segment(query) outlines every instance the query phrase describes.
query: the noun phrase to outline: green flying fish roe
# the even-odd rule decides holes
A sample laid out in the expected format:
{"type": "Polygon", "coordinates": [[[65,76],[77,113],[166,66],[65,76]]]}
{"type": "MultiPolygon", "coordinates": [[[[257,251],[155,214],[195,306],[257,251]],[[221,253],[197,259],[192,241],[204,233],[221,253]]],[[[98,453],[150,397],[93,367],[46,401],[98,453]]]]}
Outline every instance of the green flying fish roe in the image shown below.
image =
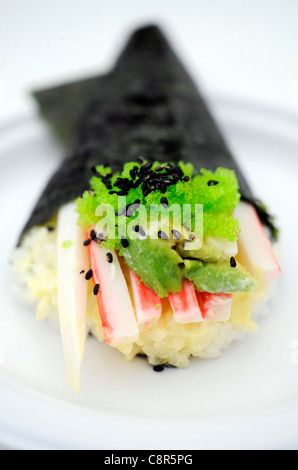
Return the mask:
{"type": "Polygon", "coordinates": [[[138,210],[138,204],[145,206],[148,215],[152,204],[160,207],[162,198],[170,205],[177,204],[182,209],[183,204],[192,204],[192,217],[194,216],[194,204],[203,204],[203,236],[211,235],[224,238],[230,241],[236,240],[239,232],[238,222],[232,215],[240,200],[240,196],[238,182],[234,171],[220,167],[214,172],[202,168],[199,174],[194,175],[193,164],[180,162],[176,164],[162,164],[158,162],[151,163],[139,159],[139,161],[126,163],[120,173],[112,173],[111,168],[101,165],[96,167],[96,174],[90,179],[90,189],[84,192],[83,196],[77,200],[77,208],[79,215],[79,223],[85,228],[95,224],[100,220],[100,215],[96,214],[97,207],[107,205],[111,206],[116,214],[105,212],[104,217],[107,222],[114,222],[112,229],[106,233],[106,240],[104,244],[111,249],[121,250],[121,244],[120,237],[121,229],[129,224],[134,220],[142,221],[142,216],[138,210]],[[131,213],[126,211],[130,205],[131,213]]]}

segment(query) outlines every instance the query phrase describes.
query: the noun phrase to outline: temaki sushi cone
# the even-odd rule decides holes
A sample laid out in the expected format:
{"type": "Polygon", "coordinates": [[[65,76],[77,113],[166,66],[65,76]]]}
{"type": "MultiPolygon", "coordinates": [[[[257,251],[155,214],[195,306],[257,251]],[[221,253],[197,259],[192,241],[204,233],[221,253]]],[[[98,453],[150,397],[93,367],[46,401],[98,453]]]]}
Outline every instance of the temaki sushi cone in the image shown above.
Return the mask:
{"type": "Polygon", "coordinates": [[[256,201],[244,176],[226,144],[199,91],[172,50],[159,28],[149,26],[137,30],[131,37],[110,73],[34,93],[42,114],[52,126],[64,145],[66,156],[44,190],[21,235],[15,265],[25,283],[30,297],[37,301],[37,319],[43,319],[52,314],[58,316],[68,380],[75,390],[80,390],[80,372],[86,336],[90,332],[101,341],[118,349],[128,361],[139,355],[146,356],[149,363],[160,371],[164,365],[187,367],[190,357],[216,357],[239,335],[256,330],[251,315],[267,288],[281,273],[261,221],[276,233],[270,217],[262,206],[256,201]],[[53,230],[47,230],[51,221],[53,230]]]}
{"type": "Polygon", "coordinates": [[[116,170],[121,168],[125,162],[132,161],[141,156],[147,160],[171,161],[175,163],[181,160],[192,163],[197,171],[203,168],[214,170],[219,167],[229,168],[235,171],[239,184],[242,199],[254,205],[263,224],[267,225],[275,237],[276,230],[266,209],[255,200],[247,181],[225,142],[218,127],[210,113],[203,98],[167,41],[161,30],[155,26],[148,26],[135,31],[132,35],[111,72],[105,75],[58,86],[54,88],[34,92],[34,96],[39,105],[41,114],[51,125],[67,150],[68,155],[48,183],[24,229],[22,235],[31,228],[46,223],[57,211],[60,206],[79,197],[88,186],[93,167],[99,164],[108,164],[116,170]]]}

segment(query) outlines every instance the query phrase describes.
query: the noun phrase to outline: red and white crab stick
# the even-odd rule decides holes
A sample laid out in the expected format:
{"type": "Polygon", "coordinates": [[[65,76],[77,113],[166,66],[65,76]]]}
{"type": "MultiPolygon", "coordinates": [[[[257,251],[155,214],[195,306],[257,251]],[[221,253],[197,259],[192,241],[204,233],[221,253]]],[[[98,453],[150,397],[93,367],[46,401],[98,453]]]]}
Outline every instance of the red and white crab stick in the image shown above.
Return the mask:
{"type": "Polygon", "coordinates": [[[57,226],[57,297],[60,327],[64,355],[66,367],[67,379],[71,386],[78,392],[80,388],[80,373],[81,363],[84,351],[86,335],[86,315],[87,293],[87,283],[84,277],[79,272],[89,270],[88,250],[84,249],[83,244],[85,237],[85,231],[77,225],[78,218],[75,203],[70,203],[62,206],[58,213],[57,226]]]}
{"type": "Polygon", "coordinates": [[[136,273],[130,270],[130,276],[133,298],[134,305],[138,324],[140,330],[145,330],[150,328],[154,326],[156,322],[160,319],[162,312],[162,304],[161,300],[155,292],[144,284],[136,273]]]}
{"type": "Polygon", "coordinates": [[[224,322],[228,320],[231,315],[232,301],[232,294],[224,294],[222,293],[218,294],[214,294],[206,292],[197,292],[197,296],[202,313],[203,318],[220,322],[224,322]]]}
{"type": "Polygon", "coordinates": [[[261,270],[262,281],[271,281],[278,278],[281,270],[273,252],[271,243],[266,234],[255,209],[253,206],[245,202],[240,202],[234,212],[234,217],[239,220],[240,233],[238,237],[239,256],[241,256],[239,260],[254,276],[261,270]]]}
{"type": "Polygon", "coordinates": [[[131,299],[125,278],[115,251],[108,249],[92,240],[88,247],[94,285],[94,293],[97,297],[104,336],[106,343],[115,346],[122,346],[137,341],[139,337],[139,331],[131,299]]]}
{"type": "Polygon", "coordinates": [[[176,321],[180,323],[185,323],[202,322],[203,318],[201,310],[198,301],[195,288],[192,282],[184,278],[182,287],[182,291],[176,294],[169,293],[169,298],[170,304],[173,310],[173,314],[176,321]]]}
{"type": "Polygon", "coordinates": [[[197,292],[194,287],[193,283],[188,280],[183,280],[183,288],[181,292],[177,294],[169,294],[169,299],[173,312],[175,320],[180,323],[187,323],[202,322],[206,320],[211,320],[223,322],[228,320],[231,314],[232,300],[232,294],[214,294],[203,292],[197,292]]]}

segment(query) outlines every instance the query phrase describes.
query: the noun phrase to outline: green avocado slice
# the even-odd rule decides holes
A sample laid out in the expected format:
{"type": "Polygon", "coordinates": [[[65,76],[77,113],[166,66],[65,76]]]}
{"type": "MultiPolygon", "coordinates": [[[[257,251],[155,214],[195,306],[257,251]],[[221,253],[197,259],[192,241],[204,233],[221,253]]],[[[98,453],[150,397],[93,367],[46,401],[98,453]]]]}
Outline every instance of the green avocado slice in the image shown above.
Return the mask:
{"type": "Polygon", "coordinates": [[[258,284],[254,278],[252,278],[245,268],[238,263],[236,267],[232,267],[227,263],[220,262],[214,263],[206,263],[195,260],[184,260],[185,267],[184,272],[185,277],[192,281],[198,291],[213,293],[221,293],[246,292],[257,288],[258,284]]]}
{"type": "Polygon", "coordinates": [[[182,289],[182,283],[184,278],[191,280],[198,291],[203,291],[213,293],[222,293],[245,292],[255,289],[258,285],[255,279],[238,263],[236,267],[231,267],[228,261],[212,262],[204,262],[200,260],[195,260],[183,259],[175,249],[173,240],[136,239],[129,241],[129,245],[121,253],[127,265],[141,278],[143,283],[155,291],[160,298],[167,297],[169,293],[179,293],[182,289]]]}
{"type": "Polygon", "coordinates": [[[183,260],[173,248],[173,242],[166,240],[144,239],[138,239],[134,240],[130,240],[128,247],[124,249],[122,255],[127,265],[142,279],[143,283],[155,291],[160,298],[167,297],[169,293],[177,293],[182,290],[183,270],[183,266],[181,268],[181,263],[183,264],[183,260]]]}

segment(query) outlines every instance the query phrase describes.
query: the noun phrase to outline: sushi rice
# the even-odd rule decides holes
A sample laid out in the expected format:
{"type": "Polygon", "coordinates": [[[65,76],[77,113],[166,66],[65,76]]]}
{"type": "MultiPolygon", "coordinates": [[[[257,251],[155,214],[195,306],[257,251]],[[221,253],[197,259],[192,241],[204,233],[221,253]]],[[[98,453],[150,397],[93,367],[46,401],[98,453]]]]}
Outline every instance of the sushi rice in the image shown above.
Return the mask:
{"type": "MultiPolygon", "coordinates": [[[[201,323],[192,323],[184,324],[176,322],[168,299],[162,299],[162,315],[159,321],[152,327],[144,331],[140,331],[139,341],[117,347],[128,361],[132,360],[138,354],[146,355],[149,362],[152,366],[165,363],[178,367],[187,367],[191,357],[210,358],[215,358],[236,339],[242,339],[245,333],[255,332],[258,327],[251,315],[265,311],[269,301],[274,283],[264,283],[259,280],[259,287],[252,291],[241,293],[233,293],[232,311],[229,319],[223,322],[207,319],[201,323]]],[[[15,250],[12,258],[14,270],[17,274],[17,282],[14,288],[17,295],[27,303],[35,305],[37,322],[49,319],[51,323],[58,326],[59,320],[57,302],[57,237],[56,230],[50,230],[44,226],[32,228],[25,236],[22,245],[15,250]]],[[[88,286],[87,305],[87,332],[95,336],[99,341],[104,342],[104,337],[96,297],[93,293],[93,287],[91,282],[88,286]]]]}

